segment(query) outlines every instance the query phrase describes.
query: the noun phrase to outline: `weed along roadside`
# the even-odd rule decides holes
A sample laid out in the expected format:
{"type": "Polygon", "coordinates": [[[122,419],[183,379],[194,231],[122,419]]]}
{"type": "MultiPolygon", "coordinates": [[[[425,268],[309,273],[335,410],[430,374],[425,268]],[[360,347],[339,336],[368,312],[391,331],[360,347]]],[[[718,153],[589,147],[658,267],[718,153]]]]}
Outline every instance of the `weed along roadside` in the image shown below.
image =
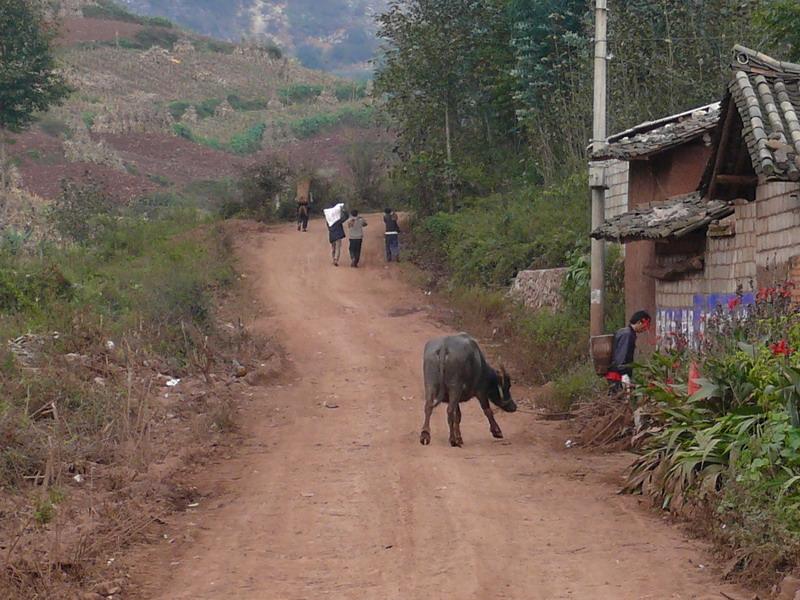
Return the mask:
{"type": "Polygon", "coordinates": [[[116,559],[130,543],[150,539],[169,513],[196,501],[196,492],[183,484],[186,466],[201,464],[216,452],[229,453],[226,441],[237,433],[237,405],[244,395],[229,388],[241,369],[255,372],[258,361],[278,352],[271,342],[251,336],[240,324],[250,308],[237,300],[242,288],[233,266],[229,237],[225,227],[194,208],[117,208],[97,185],[68,185],[53,211],[50,226],[58,234],[33,246],[0,248],[0,337],[5,341],[0,350],[0,478],[4,567],[0,579],[0,595],[4,598],[67,598],[74,589],[126,589],[125,573],[115,568],[116,559]]]}

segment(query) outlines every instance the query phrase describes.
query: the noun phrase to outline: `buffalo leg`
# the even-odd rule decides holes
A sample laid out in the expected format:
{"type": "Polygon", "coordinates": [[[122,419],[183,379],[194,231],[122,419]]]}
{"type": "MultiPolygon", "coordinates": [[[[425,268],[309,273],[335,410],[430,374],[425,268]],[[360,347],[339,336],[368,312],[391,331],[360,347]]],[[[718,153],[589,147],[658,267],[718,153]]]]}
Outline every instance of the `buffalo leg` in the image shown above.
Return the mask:
{"type": "Polygon", "coordinates": [[[451,400],[448,404],[447,412],[449,429],[450,434],[449,439],[451,446],[456,447],[460,446],[456,433],[457,432],[456,415],[458,408],[458,403],[451,400]]]}
{"type": "Polygon", "coordinates": [[[494,417],[493,411],[487,397],[477,396],[482,409],[490,425],[490,431],[494,438],[503,439],[503,434],[494,417]]]}
{"type": "Polygon", "coordinates": [[[456,445],[460,447],[463,445],[463,441],[460,429],[461,419],[462,415],[461,413],[460,404],[457,404],[455,411],[455,429],[456,445]]]}
{"type": "Polygon", "coordinates": [[[435,394],[430,391],[426,390],[426,396],[424,408],[424,421],[420,437],[420,443],[423,445],[429,445],[431,441],[430,425],[430,421],[434,406],[434,398],[435,394]]]}

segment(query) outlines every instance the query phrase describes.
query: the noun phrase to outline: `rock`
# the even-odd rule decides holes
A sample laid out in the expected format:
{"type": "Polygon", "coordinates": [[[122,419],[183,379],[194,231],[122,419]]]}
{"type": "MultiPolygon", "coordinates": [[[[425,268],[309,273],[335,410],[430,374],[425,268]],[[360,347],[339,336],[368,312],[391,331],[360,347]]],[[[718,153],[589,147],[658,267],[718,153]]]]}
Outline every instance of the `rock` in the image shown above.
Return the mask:
{"type": "Polygon", "coordinates": [[[80,595],[80,600],[104,600],[105,596],[95,592],[86,592],[80,595]]]}
{"type": "Polygon", "coordinates": [[[800,578],[793,575],[787,575],[780,583],[778,596],[776,596],[776,600],[797,600],[800,596],[800,578]]]}
{"type": "Polygon", "coordinates": [[[245,377],[248,373],[247,367],[243,365],[236,360],[234,360],[233,363],[235,375],[240,378],[245,377]]]}
{"type": "Polygon", "coordinates": [[[119,593],[122,590],[119,584],[113,581],[106,581],[98,584],[94,586],[93,591],[101,596],[109,597],[119,593]]]}

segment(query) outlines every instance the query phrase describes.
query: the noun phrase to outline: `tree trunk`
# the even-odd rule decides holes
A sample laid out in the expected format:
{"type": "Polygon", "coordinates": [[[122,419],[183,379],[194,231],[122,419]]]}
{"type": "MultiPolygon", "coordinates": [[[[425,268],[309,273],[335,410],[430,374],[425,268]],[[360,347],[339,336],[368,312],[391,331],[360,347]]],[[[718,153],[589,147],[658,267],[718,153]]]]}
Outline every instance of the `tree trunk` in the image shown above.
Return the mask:
{"type": "Polygon", "coordinates": [[[6,145],[6,130],[0,127],[0,230],[5,229],[6,216],[8,201],[8,183],[7,168],[6,145]]]}
{"type": "Polygon", "coordinates": [[[449,103],[446,103],[445,108],[445,125],[446,147],[447,166],[446,169],[447,185],[448,205],[448,209],[451,214],[455,212],[454,196],[452,186],[452,152],[451,137],[449,113],[449,103]]]}

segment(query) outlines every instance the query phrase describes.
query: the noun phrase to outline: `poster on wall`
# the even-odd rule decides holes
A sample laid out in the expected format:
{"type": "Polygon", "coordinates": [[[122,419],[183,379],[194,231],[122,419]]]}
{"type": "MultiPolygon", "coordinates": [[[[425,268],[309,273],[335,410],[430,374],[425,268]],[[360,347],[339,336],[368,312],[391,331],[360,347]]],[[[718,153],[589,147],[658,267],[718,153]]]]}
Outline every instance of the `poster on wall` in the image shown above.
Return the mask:
{"type": "Polygon", "coordinates": [[[692,307],[678,308],[659,308],[656,317],[656,327],[657,345],[663,349],[673,349],[686,345],[695,347],[702,341],[706,322],[716,311],[747,311],[749,306],[755,304],[755,294],[751,293],[709,294],[698,294],[694,296],[692,307]]]}

